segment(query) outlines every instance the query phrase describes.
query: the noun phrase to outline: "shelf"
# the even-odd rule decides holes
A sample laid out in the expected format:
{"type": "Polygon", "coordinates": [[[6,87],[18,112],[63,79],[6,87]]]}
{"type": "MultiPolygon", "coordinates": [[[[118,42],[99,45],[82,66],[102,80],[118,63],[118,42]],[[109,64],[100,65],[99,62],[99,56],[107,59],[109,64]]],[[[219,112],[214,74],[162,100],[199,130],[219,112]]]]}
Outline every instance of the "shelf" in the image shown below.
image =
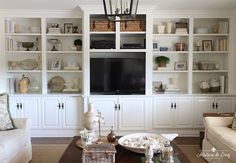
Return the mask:
{"type": "Polygon", "coordinates": [[[228,70],[193,70],[194,73],[228,73],[228,70]]]}
{"type": "Polygon", "coordinates": [[[74,54],[81,54],[84,52],[80,51],[48,51],[45,53],[50,54],[69,54],[67,53],[74,54]]]}
{"type": "Polygon", "coordinates": [[[188,51],[157,51],[153,50],[153,54],[187,54],[190,52],[188,51]]]}
{"type": "Polygon", "coordinates": [[[82,73],[82,70],[47,70],[48,73],[82,73]]]}
{"type": "Polygon", "coordinates": [[[146,32],[144,31],[138,31],[134,32],[120,32],[120,34],[146,34],[146,32]]]}
{"type": "Polygon", "coordinates": [[[102,53],[106,52],[104,53],[117,52],[146,52],[146,49],[90,49],[90,52],[104,52],[102,53]]]}
{"type": "Polygon", "coordinates": [[[6,51],[6,54],[40,54],[43,52],[41,51],[6,51]]]}
{"type": "Polygon", "coordinates": [[[8,70],[7,73],[40,73],[43,71],[41,70],[8,70]]]}
{"type": "Polygon", "coordinates": [[[41,33],[5,33],[6,36],[41,36],[41,33]]]}
{"type": "Polygon", "coordinates": [[[229,36],[229,34],[225,34],[215,33],[211,33],[207,34],[193,34],[193,36],[207,36],[205,37],[210,36],[229,36]]]}
{"type": "Polygon", "coordinates": [[[180,36],[185,37],[189,36],[189,34],[153,34],[154,37],[179,37],[180,36]]]}
{"type": "Polygon", "coordinates": [[[59,34],[55,33],[47,33],[46,36],[62,36],[60,37],[67,36],[83,36],[83,34],[79,33],[71,33],[67,34],[63,33],[57,33],[59,34]]]}
{"type": "Polygon", "coordinates": [[[193,51],[194,54],[227,54],[230,52],[228,51],[193,51]]]}
{"type": "Polygon", "coordinates": [[[90,32],[90,34],[115,34],[117,32],[113,31],[109,31],[105,32],[90,32]]]}
{"type": "Polygon", "coordinates": [[[186,73],[189,71],[185,70],[181,70],[183,71],[179,70],[180,71],[176,70],[153,70],[153,73],[186,73]]]}

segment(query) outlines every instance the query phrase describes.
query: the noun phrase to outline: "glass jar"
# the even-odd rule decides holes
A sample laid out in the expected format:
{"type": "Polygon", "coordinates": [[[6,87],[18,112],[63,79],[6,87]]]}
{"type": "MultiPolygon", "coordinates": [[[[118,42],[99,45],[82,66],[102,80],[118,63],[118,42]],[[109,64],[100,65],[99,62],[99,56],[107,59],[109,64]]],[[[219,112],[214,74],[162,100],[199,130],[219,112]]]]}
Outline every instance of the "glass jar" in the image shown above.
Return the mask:
{"type": "Polygon", "coordinates": [[[173,155],[173,149],[171,145],[170,146],[170,141],[166,141],[162,150],[161,154],[161,158],[160,158],[162,162],[165,162],[170,163],[174,162],[173,155]]]}

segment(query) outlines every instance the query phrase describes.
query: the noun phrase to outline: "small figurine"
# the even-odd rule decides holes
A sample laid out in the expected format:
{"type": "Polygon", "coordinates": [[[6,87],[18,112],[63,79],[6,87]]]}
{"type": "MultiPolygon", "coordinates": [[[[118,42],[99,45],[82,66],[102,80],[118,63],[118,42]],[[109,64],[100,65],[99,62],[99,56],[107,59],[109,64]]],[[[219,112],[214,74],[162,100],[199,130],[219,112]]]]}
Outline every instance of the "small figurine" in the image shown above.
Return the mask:
{"type": "Polygon", "coordinates": [[[113,131],[113,126],[111,126],[111,130],[109,134],[108,133],[107,138],[108,142],[112,142],[111,143],[116,141],[116,136],[114,132],[113,131]]]}

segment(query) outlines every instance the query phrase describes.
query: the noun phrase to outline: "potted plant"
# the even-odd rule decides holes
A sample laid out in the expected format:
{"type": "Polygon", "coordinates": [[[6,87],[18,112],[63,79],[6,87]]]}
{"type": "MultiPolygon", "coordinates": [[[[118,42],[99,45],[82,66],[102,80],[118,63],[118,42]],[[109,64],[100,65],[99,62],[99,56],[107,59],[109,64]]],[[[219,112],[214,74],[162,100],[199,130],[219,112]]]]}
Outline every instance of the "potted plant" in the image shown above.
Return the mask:
{"type": "Polygon", "coordinates": [[[157,56],[155,59],[155,61],[159,68],[160,67],[166,67],[166,64],[169,63],[170,59],[168,57],[162,56],[157,56]]]}
{"type": "Polygon", "coordinates": [[[82,49],[82,40],[78,39],[77,38],[74,42],[74,44],[76,47],[77,51],[81,51],[82,49]]]}

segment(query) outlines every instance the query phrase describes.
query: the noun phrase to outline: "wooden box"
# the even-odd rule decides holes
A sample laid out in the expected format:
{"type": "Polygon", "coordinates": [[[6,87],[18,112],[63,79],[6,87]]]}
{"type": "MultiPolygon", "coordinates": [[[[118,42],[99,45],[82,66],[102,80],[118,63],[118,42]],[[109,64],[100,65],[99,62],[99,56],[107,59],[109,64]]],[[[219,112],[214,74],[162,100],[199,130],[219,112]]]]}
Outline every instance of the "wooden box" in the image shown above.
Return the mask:
{"type": "Polygon", "coordinates": [[[146,31],[146,24],[144,20],[134,20],[136,21],[131,21],[123,22],[119,23],[121,24],[120,26],[120,30],[123,31],[132,31],[130,32],[134,31],[138,31],[136,32],[142,31],[146,31]]]}
{"type": "Polygon", "coordinates": [[[102,163],[100,162],[109,163],[115,163],[115,156],[116,150],[114,145],[112,144],[94,144],[86,146],[85,146],[83,150],[83,154],[82,157],[83,163],[102,163]]]}
{"type": "Polygon", "coordinates": [[[90,31],[93,32],[100,32],[105,31],[103,32],[108,31],[115,31],[115,23],[108,20],[100,19],[93,19],[95,20],[91,20],[90,23],[90,31]]]}

